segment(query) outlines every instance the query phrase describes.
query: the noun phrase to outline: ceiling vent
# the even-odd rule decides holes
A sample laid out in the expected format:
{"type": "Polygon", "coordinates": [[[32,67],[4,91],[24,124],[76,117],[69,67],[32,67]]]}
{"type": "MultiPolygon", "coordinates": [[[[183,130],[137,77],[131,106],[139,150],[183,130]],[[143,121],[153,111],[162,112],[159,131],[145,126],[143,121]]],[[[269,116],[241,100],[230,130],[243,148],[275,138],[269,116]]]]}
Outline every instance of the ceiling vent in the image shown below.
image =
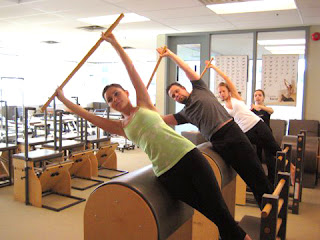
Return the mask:
{"type": "Polygon", "coordinates": [[[258,1],[256,0],[198,0],[202,3],[206,5],[215,4],[219,4],[232,3],[247,2],[254,1],[258,1]]]}
{"type": "Polygon", "coordinates": [[[136,49],[134,47],[128,46],[123,46],[123,49],[136,49]]]}
{"type": "Polygon", "coordinates": [[[42,41],[42,43],[51,44],[55,44],[59,43],[59,42],[51,40],[47,40],[49,41],[42,41]]]}
{"type": "Polygon", "coordinates": [[[95,31],[102,31],[106,29],[107,28],[105,28],[101,26],[95,25],[90,25],[92,26],[88,26],[78,27],[78,29],[79,29],[92,32],[95,31]]]}

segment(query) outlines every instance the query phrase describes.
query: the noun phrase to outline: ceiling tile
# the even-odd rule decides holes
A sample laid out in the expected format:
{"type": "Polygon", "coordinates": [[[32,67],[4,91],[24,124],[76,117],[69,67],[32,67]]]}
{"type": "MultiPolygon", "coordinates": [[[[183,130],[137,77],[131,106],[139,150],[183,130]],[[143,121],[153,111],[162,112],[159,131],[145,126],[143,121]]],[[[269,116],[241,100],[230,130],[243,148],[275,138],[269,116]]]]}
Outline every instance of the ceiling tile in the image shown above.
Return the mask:
{"type": "Polygon", "coordinates": [[[141,0],[127,0],[116,3],[116,5],[128,10],[137,12],[137,13],[145,11],[152,11],[170,9],[174,9],[191,7],[204,6],[203,4],[196,0],[163,0],[159,1],[141,0]]]}

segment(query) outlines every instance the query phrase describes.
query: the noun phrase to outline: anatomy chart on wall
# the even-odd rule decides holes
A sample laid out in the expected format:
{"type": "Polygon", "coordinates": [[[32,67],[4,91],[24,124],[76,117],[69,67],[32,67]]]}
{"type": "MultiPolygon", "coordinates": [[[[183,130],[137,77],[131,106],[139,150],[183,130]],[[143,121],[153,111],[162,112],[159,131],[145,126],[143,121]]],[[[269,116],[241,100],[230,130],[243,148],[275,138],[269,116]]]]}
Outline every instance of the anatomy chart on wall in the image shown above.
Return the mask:
{"type": "MultiPolygon", "coordinates": [[[[244,55],[242,56],[215,56],[214,59],[215,60],[214,64],[223,72],[230,78],[235,85],[239,93],[246,102],[246,95],[248,72],[248,56],[244,55]]],[[[223,78],[221,77],[215,72],[214,78],[215,80],[215,95],[218,96],[217,87],[220,82],[224,82],[223,78]]]]}
{"type": "Polygon", "coordinates": [[[298,69],[298,63],[299,55],[295,54],[288,55],[262,55],[262,88],[265,93],[265,104],[272,105],[282,105],[295,106],[296,104],[297,83],[298,69]]]}

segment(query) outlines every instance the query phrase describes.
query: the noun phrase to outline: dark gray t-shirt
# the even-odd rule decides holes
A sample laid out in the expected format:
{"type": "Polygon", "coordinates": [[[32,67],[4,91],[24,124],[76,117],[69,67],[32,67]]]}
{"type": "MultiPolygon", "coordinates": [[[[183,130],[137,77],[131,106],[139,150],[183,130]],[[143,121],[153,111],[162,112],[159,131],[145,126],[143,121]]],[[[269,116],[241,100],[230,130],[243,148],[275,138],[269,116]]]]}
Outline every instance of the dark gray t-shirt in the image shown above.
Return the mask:
{"type": "Polygon", "coordinates": [[[202,79],[199,80],[191,81],[193,89],[186,103],[184,108],[179,112],[173,115],[174,116],[179,125],[180,124],[190,123],[198,127],[200,131],[205,137],[209,141],[213,135],[213,134],[217,132],[219,126],[223,123],[232,118],[227,112],[224,107],[220,104],[212,92],[208,88],[202,79]]]}

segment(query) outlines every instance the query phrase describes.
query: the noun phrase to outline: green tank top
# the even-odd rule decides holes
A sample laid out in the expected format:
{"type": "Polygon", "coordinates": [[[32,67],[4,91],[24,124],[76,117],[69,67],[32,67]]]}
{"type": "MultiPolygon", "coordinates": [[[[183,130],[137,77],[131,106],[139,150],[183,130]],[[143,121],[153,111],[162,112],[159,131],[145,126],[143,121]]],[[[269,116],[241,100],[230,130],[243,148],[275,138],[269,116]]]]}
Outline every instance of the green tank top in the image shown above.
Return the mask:
{"type": "Polygon", "coordinates": [[[185,155],[190,151],[195,148],[195,145],[187,139],[177,133],[163,121],[159,113],[145,108],[140,107],[124,130],[127,137],[141,148],[148,156],[152,163],[153,169],[156,176],[159,176],[171,168],[185,155]]]}

